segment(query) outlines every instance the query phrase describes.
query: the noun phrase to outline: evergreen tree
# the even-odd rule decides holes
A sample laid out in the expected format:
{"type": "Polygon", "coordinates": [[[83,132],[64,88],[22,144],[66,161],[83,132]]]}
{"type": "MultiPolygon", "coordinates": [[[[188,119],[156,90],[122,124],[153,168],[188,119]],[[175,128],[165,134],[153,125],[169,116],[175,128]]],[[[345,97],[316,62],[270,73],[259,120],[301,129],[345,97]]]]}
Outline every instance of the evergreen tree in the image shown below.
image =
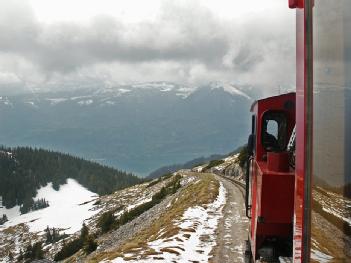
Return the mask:
{"type": "Polygon", "coordinates": [[[44,251],[43,253],[42,247],[42,243],[40,242],[38,242],[34,244],[35,245],[29,244],[26,248],[26,250],[23,256],[23,259],[33,260],[38,259],[43,259],[44,251]]]}
{"type": "Polygon", "coordinates": [[[46,229],[45,228],[46,244],[50,243],[54,243],[58,241],[67,237],[68,235],[64,233],[62,234],[61,235],[59,230],[54,228],[50,229],[48,225],[46,229]]]}
{"type": "Polygon", "coordinates": [[[84,244],[83,249],[86,254],[90,254],[91,252],[95,251],[97,247],[97,243],[96,242],[92,236],[88,236],[85,241],[84,244]]]}
{"type": "Polygon", "coordinates": [[[51,234],[49,226],[47,226],[46,230],[45,228],[46,236],[46,243],[52,243],[53,239],[52,235],[51,234]]]}
{"type": "Polygon", "coordinates": [[[80,238],[81,240],[85,240],[88,236],[89,234],[89,230],[85,223],[84,222],[81,229],[80,238]]]}
{"type": "Polygon", "coordinates": [[[5,223],[8,221],[7,215],[5,214],[4,213],[1,219],[0,217],[0,225],[4,224],[5,223]]]}
{"type": "Polygon", "coordinates": [[[103,213],[100,217],[98,221],[98,222],[97,226],[101,229],[102,233],[104,233],[108,231],[112,228],[113,224],[115,221],[115,217],[112,211],[108,211],[108,212],[103,213]]]}
{"type": "Polygon", "coordinates": [[[42,249],[42,243],[40,242],[38,242],[33,245],[33,249],[32,253],[33,255],[33,259],[43,259],[44,257],[43,258],[44,253],[42,249]]]}
{"type": "Polygon", "coordinates": [[[84,222],[81,229],[81,232],[79,238],[74,239],[67,243],[64,242],[62,248],[54,257],[54,261],[59,261],[71,256],[81,249],[83,248],[90,252],[86,252],[86,253],[90,253],[96,249],[97,245],[93,238],[89,235],[89,230],[87,226],[86,226],[84,222]]]}

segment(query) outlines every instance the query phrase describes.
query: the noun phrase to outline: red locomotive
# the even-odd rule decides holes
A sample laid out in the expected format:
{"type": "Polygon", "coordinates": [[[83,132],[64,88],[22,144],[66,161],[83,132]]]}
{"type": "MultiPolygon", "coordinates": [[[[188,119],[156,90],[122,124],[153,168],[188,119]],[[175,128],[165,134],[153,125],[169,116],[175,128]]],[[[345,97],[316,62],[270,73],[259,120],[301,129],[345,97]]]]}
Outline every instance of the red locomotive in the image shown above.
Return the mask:
{"type": "Polygon", "coordinates": [[[265,262],[351,262],[351,105],[351,3],[347,0],[289,0],[289,8],[296,8],[296,46],[297,50],[296,73],[296,92],[259,100],[252,105],[252,133],[249,138],[248,147],[250,155],[246,179],[246,204],[247,216],[251,219],[247,250],[245,254],[247,260],[254,262],[260,259],[265,262]]]}
{"type": "Polygon", "coordinates": [[[251,158],[247,166],[249,174],[246,177],[246,215],[251,218],[250,234],[249,238],[251,246],[249,249],[252,253],[253,258],[260,257],[267,261],[272,260],[278,255],[291,256],[292,252],[293,228],[294,194],[294,188],[295,182],[294,169],[291,164],[290,159],[291,153],[288,152],[287,147],[289,140],[292,136],[295,124],[295,93],[291,93],[274,97],[259,100],[254,103],[251,109],[253,113],[252,118],[252,134],[250,135],[248,147],[251,158]]]}

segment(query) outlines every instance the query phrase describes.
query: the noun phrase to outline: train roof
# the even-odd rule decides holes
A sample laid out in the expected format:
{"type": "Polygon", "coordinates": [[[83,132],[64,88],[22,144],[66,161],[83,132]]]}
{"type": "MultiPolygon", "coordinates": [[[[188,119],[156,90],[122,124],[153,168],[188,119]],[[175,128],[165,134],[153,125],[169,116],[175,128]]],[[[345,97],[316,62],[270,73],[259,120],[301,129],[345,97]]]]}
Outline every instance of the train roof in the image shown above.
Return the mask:
{"type": "Polygon", "coordinates": [[[250,108],[250,112],[252,112],[255,106],[258,102],[269,100],[275,99],[281,97],[290,96],[288,95],[297,94],[294,92],[290,92],[288,93],[282,94],[274,96],[267,97],[262,99],[256,100],[253,102],[250,108]]]}

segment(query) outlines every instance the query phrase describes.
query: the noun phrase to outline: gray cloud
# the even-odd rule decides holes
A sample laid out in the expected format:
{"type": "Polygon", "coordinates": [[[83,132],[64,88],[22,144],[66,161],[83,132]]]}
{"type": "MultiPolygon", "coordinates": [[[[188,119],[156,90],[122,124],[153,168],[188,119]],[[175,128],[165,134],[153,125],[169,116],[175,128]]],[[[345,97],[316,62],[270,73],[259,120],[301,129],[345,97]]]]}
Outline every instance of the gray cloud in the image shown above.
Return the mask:
{"type": "Polygon", "coordinates": [[[108,16],[95,17],[88,23],[59,23],[47,25],[38,22],[30,6],[18,1],[10,1],[0,0],[0,87],[2,82],[18,80],[27,83],[43,83],[54,80],[62,81],[94,76],[118,82],[130,81],[169,80],[196,84],[212,80],[237,81],[257,85],[288,85],[294,83],[294,28],[291,18],[279,17],[275,18],[257,17],[248,18],[243,21],[235,21],[223,20],[208,9],[196,4],[185,6],[178,5],[169,0],[165,2],[157,20],[129,25],[108,16]]]}

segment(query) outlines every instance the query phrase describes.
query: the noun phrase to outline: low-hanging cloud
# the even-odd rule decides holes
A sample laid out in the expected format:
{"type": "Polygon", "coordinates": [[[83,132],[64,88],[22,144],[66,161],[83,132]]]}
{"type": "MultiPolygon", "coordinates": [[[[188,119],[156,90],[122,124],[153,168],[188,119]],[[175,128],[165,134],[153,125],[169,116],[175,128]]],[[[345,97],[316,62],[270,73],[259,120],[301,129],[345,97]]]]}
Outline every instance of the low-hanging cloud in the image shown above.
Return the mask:
{"type": "Polygon", "coordinates": [[[56,78],[57,81],[80,79],[85,76],[105,79],[116,82],[162,80],[167,80],[193,84],[199,84],[212,80],[218,80],[239,82],[262,86],[292,85],[294,81],[294,28],[291,18],[278,17],[248,17],[239,21],[222,19],[210,10],[196,3],[188,5],[176,4],[172,1],[165,1],[156,20],[129,24],[115,18],[106,16],[98,16],[85,23],[64,22],[51,24],[40,23],[36,18],[30,6],[20,1],[10,1],[0,0],[0,91],[3,83],[9,82],[38,83],[43,84],[56,78]]]}

